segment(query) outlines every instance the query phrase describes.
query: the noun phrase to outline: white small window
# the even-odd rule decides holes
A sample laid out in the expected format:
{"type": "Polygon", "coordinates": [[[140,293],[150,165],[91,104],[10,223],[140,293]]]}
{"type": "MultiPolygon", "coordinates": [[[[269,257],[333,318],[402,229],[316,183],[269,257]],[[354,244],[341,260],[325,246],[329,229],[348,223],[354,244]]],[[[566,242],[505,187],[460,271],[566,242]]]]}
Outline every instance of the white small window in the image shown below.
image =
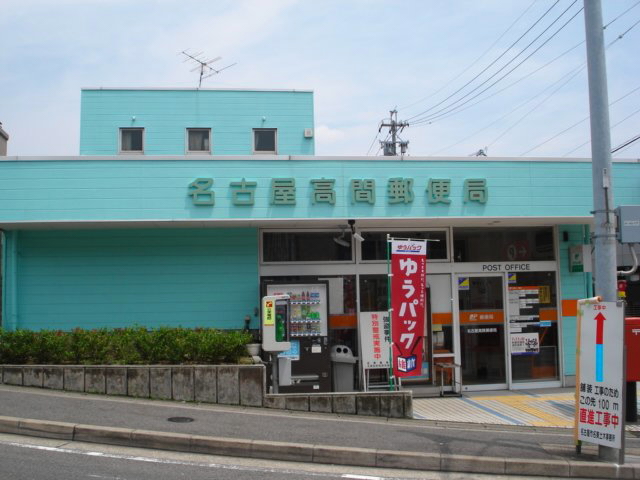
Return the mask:
{"type": "Polygon", "coordinates": [[[254,129],[254,153],[265,154],[277,154],[277,129],[254,129]]]}
{"type": "Polygon", "coordinates": [[[143,146],[144,128],[120,128],[120,153],[143,153],[143,146]]]}
{"type": "Polygon", "coordinates": [[[187,153],[211,154],[211,130],[206,128],[187,128],[187,153]]]}

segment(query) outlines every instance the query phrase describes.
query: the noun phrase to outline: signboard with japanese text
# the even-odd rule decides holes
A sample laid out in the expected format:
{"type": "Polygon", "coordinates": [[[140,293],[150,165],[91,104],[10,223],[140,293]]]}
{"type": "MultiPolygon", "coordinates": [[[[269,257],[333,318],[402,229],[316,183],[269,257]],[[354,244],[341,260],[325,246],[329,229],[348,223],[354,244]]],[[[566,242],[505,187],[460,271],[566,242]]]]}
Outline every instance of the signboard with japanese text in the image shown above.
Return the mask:
{"type": "Polygon", "coordinates": [[[511,327],[538,326],[540,319],[540,310],[539,287],[535,286],[508,286],[509,296],[509,322],[511,327]]]}
{"type": "Polygon", "coordinates": [[[539,354],[540,348],[539,334],[536,332],[531,332],[527,333],[510,333],[511,341],[511,355],[535,355],[539,354]]]}
{"type": "Polygon", "coordinates": [[[578,310],[578,329],[579,335],[577,351],[576,418],[576,435],[578,440],[614,448],[621,449],[624,432],[623,375],[623,307],[615,302],[601,302],[582,305],[578,310]]]}
{"type": "Polygon", "coordinates": [[[427,242],[423,240],[391,240],[391,302],[393,369],[395,377],[420,376],[421,372],[425,316],[425,299],[427,242]]]}
{"type": "Polygon", "coordinates": [[[385,332],[385,326],[388,322],[388,312],[362,312],[359,316],[359,329],[361,345],[361,357],[364,369],[386,368],[390,367],[389,353],[390,351],[390,343],[385,332]]]}

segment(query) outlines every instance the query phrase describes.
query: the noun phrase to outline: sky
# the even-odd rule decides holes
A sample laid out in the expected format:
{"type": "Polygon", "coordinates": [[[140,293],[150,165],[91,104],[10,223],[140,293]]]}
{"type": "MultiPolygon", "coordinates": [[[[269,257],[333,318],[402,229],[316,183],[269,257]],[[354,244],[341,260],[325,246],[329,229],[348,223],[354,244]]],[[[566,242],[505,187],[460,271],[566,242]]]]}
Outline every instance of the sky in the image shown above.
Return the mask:
{"type": "MultiPolygon", "coordinates": [[[[24,156],[77,155],[79,150],[80,89],[87,87],[121,87],[190,88],[198,86],[198,75],[179,52],[202,52],[209,58],[221,56],[215,67],[237,64],[203,81],[203,88],[313,89],[314,93],[316,155],[381,155],[379,140],[385,140],[389,129],[378,127],[397,108],[397,120],[408,122],[400,137],[409,142],[409,156],[471,156],[480,150],[497,157],[589,157],[589,109],[584,20],[581,0],[135,0],[0,0],[0,122],[10,137],[7,154],[24,156]]],[[[612,149],[640,134],[640,64],[637,60],[640,37],[640,0],[602,0],[606,51],[612,149]]],[[[614,154],[614,158],[640,158],[640,140],[614,154]]]]}

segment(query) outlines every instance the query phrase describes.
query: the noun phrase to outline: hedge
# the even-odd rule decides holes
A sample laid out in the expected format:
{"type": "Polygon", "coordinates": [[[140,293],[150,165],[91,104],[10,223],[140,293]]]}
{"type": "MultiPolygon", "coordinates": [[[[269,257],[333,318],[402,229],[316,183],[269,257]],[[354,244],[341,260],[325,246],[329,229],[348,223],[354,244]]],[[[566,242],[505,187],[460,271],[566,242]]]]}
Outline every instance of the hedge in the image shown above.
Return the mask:
{"type": "Polygon", "coordinates": [[[247,355],[246,344],[251,342],[251,335],[243,331],[222,331],[208,328],[194,329],[164,327],[150,330],[143,327],[132,328],[87,330],[77,329],[68,332],[47,330],[35,331],[25,330],[7,331],[0,329],[0,364],[94,364],[98,365],[125,364],[198,364],[237,363],[241,357],[247,355]]]}

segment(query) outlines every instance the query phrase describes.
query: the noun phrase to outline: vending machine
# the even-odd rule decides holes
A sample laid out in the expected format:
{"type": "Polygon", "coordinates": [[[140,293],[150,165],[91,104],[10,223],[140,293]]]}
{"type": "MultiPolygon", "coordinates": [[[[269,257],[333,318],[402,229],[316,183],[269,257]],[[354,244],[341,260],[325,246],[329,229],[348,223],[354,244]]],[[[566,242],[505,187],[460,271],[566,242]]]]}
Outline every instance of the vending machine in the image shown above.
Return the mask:
{"type": "Polygon", "coordinates": [[[270,296],[284,295],[289,297],[290,311],[288,334],[289,349],[278,354],[278,358],[283,360],[279,364],[290,365],[290,385],[279,384],[279,393],[331,392],[331,369],[330,350],[328,342],[328,282],[316,282],[318,283],[295,284],[289,283],[285,284],[271,283],[265,285],[265,295],[270,296]]]}

